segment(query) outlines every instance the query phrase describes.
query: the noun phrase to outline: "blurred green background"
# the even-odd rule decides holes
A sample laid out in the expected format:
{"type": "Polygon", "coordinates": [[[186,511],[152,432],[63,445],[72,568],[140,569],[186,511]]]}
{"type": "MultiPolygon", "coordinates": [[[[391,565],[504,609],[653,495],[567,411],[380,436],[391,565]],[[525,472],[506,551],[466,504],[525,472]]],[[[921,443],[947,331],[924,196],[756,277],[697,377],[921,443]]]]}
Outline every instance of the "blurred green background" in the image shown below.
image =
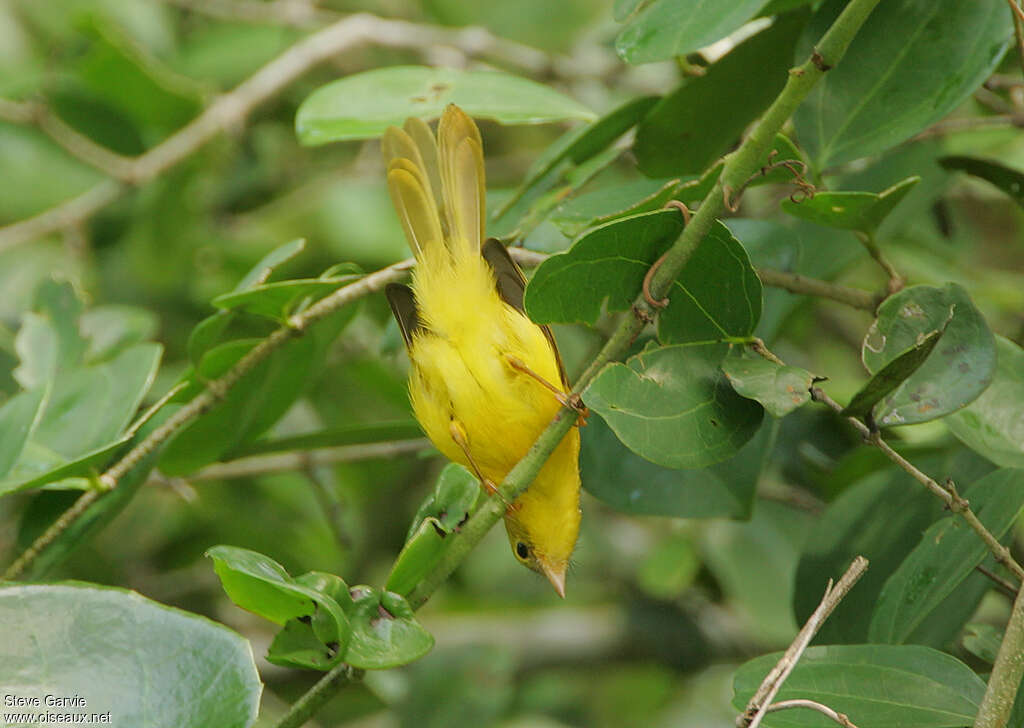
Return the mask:
{"type": "MultiPolygon", "coordinates": [[[[666,93],[681,80],[680,68],[669,62],[630,67],[615,59],[612,0],[523,0],[501,3],[442,0],[322,3],[314,14],[304,2],[210,2],[139,0],[0,0],[0,97],[12,101],[42,100],[75,131],[121,155],[140,155],[180,128],[210,103],[323,22],[353,11],[450,26],[476,25],[542,51],[543,67],[527,68],[486,53],[471,57],[450,47],[402,50],[372,44],[344,52],[301,77],[187,159],[61,232],[0,249],[0,393],[13,393],[14,335],[39,283],[51,277],[72,281],[88,305],[136,307],[166,351],[152,399],[167,391],[184,368],[191,327],[214,311],[209,299],[228,290],[265,252],[294,237],[308,240],[307,250],[284,269],[287,277],[315,276],[332,264],[351,260],[369,271],[409,255],[385,189],[376,141],[305,149],[296,143],[292,120],[297,106],[313,89],[341,75],[403,62],[504,68],[552,85],[600,113],[643,93],[666,93]]],[[[438,645],[427,658],[405,669],[373,674],[342,692],[316,719],[320,725],[397,726],[731,726],[731,672],[742,660],[786,645],[797,630],[791,605],[797,561],[815,515],[867,465],[844,463],[857,444],[853,434],[815,408],[805,408],[765,433],[775,441],[749,521],[624,516],[585,493],[583,529],[565,603],[509,556],[505,534],[497,528],[420,614],[438,645]]],[[[338,573],[349,583],[381,583],[443,461],[428,451],[418,455],[231,480],[164,480],[143,489],[116,521],[51,575],[130,587],[155,600],[210,616],[252,640],[266,687],[261,721],[268,723],[316,679],[316,674],[273,667],[260,659],[273,635],[272,625],[231,605],[202,552],[214,544],[234,544],[267,553],[296,574],[315,569],[338,573]]],[[[912,173],[926,178],[887,233],[895,265],[915,283],[963,282],[995,331],[1019,338],[1024,331],[1024,293],[1017,273],[1024,265],[1021,211],[984,184],[964,182],[934,165],[935,154],[969,149],[1024,166],[1020,133],[1004,129],[905,144],[883,160],[842,170],[844,188],[877,190],[912,173]]],[[[382,296],[370,298],[332,349],[329,367],[275,429],[276,435],[408,418],[405,353],[382,296]]],[[[70,155],[32,124],[0,122],[0,226],[26,219],[102,182],[102,173],[70,155]]],[[[774,349],[787,361],[829,374],[836,399],[852,394],[863,379],[857,349],[870,315],[829,304],[809,306],[774,290],[774,349]]],[[[536,156],[568,127],[505,127],[482,122],[491,192],[514,189],[536,156]]],[[[44,491],[0,500],[0,552],[8,559],[73,499],[75,493],[44,491]]],[[[823,251],[829,232],[798,226],[806,259],[820,259],[819,273],[871,288],[878,282],[869,260],[854,246],[844,259],[823,251]]],[[[557,329],[570,373],[580,371],[600,339],[593,331],[564,327],[557,329]]],[[[599,421],[585,429],[584,479],[604,477],[598,456],[609,440],[599,421]]],[[[905,434],[922,447],[961,449],[937,423],[905,434]]],[[[756,189],[745,201],[744,216],[777,216],[778,193],[756,189]]],[[[536,229],[528,243],[552,251],[569,242],[553,225],[536,229]]],[[[602,184],[641,178],[628,153],[606,173],[602,184]]],[[[621,480],[652,477],[651,469],[622,467],[621,480]]]]}

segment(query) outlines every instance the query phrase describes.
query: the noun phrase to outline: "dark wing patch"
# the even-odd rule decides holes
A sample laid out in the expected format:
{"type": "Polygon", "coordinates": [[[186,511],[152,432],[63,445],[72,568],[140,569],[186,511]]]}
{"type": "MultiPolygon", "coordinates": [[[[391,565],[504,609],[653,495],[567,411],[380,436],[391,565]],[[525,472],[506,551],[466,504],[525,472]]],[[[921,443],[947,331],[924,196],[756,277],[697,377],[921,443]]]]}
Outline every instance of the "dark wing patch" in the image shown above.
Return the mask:
{"type": "MultiPolygon", "coordinates": [[[[519,267],[511,257],[506,247],[495,238],[488,238],[483,245],[481,252],[483,257],[494,273],[497,291],[504,302],[524,315],[526,314],[523,302],[526,280],[519,267]]],[[[545,325],[538,325],[550,344],[556,360],[563,387],[568,391],[569,385],[563,362],[551,329],[545,325]]]]}
{"type": "Polygon", "coordinates": [[[482,255],[494,273],[498,292],[501,299],[521,313],[525,313],[523,302],[526,280],[518,266],[511,257],[504,245],[494,238],[488,238],[482,247],[482,255]]]}
{"type": "Polygon", "coordinates": [[[421,328],[421,324],[413,292],[407,285],[391,283],[385,287],[385,294],[399,327],[407,349],[411,344],[414,333],[421,328]]]}

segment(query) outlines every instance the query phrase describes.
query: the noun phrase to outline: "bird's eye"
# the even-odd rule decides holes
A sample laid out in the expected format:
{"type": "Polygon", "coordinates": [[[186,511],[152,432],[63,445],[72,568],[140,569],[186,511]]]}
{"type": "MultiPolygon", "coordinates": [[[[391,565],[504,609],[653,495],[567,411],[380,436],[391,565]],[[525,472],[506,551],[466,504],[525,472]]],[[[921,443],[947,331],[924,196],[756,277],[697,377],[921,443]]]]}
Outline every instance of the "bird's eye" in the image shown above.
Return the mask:
{"type": "Polygon", "coordinates": [[[516,553],[519,558],[524,560],[528,558],[529,554],[529,548],[525,543],[520,541],[516,543],[515,548],[516,553]]]}

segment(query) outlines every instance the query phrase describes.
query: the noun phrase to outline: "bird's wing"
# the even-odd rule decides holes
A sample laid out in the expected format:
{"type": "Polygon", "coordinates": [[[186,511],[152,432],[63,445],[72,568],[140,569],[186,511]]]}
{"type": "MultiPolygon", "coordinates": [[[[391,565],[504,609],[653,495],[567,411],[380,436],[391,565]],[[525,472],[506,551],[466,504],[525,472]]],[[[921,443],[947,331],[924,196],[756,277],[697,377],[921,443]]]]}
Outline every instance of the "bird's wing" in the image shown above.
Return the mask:
{"type": "Polygon", "coordinates": [[[385,287],[385,294],[397,322],[407,348],[411,346],[414,333],[422,327],[416,304],[412,290],[407,285],[391,283],[385,287]]]}
{"type": "MultiPolygon", "coordinates": [[[[484,259],[494,273],[497,290],[503,301],[524,315],[526,314],[523,302],[526,280],[519,267],[511,257],[506,247],[495,238],[489,238],[484,244],[481,252],[484,259]]],[[[557,364],[562,385],[568,390],[569,385],[563,362],[551,329],[545,325],[539,325],[553,352],[557,364]]]]}

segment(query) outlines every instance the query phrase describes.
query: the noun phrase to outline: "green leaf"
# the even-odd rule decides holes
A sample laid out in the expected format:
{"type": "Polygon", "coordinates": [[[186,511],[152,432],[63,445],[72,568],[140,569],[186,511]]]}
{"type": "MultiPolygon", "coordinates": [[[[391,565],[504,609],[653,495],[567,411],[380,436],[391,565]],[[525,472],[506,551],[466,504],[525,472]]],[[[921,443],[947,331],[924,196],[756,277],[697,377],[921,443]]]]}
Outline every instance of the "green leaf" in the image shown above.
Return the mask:
{"type": "MultiPolygon", "coordinates": [[[[743,42],[706,70],[703,76],[688,79],[658,103],[638,126],[634,151],[640,169],[650,177],[663,177],[701,173],[733,145],[748,125],[774,100],[785,83],[793,60],[792,49],[806,20],[806,14],[796,14],[779,21],[743,42]]],[[[719,12],[726,13],[733,3],[717,4],[719,12]]]]}
{"type": "Polygon", "coordinates": [[[27,444],[14,468],[0,482],[0,495],[30,490],[58,482],[60,487],[75,488],[86,488],[90,484],[85,478],[94,477],[99,474],[98,470],[109,461],[114,454],[133,439],[127,435],[112,442],[74,458],[67,460],[53,451],[32,442],[27,444]]]}
{"type": "Polygon", "coordinates": [[[152,342],[130,347],[103,364],[77,369],[59,375],[55,381],[44,412],[32,440],[69,460],[109,444],[119,436],[130,422],[153,381],[162,353],[162,347],[152,342]]]}
{"type": "Polygon", "coordinates": [[[58,341],[57,370],[66,370],[77,366],[81,361],[86,345],[81,333],[79,323],[84,307],[81,295],[70,281],[47,278],[42,281],[36,289],[33,302],[33,310],[47,318],[53,327],[58,341]]]}
{"type": "MultiPolygon", "coordinates": [[[[276,269],[295,257],[305,249],[305,240],[300,238],[281,245],[267,253],[261,260],[248,271],[230,293],[238,294],[267,282],[276,269]]],[[[222,310],[200,321],[190,334],[187,347],[190,361],[196,364],[200,362],[204,354],[220,342],[229,326],[235,320],[235,312],[230,310],[222,310]]]]}
{"type": "Polygon", "coordinates": [[[255,285],[245,290],[221,295],[213,299],[213,305],[228,311],[242,310],[252,314],[261,315],[279,321],[284,321],[294,311],[295,305],[304,299],[317,300],[326,296],[347,285],[361,276],[349,275],[336,277],[291,280],[255,285]]]}
{"type": "Polygon", "coordinates": [[[514,223],[513,219],[523,214],[527,203],[550,190],[562,180],[573,165],[580,165],[603,152],[617,139],[638,123],[659,98],[654,96],[632,99],[591,123],[568,131],[543,151],[531,165],[522,183],[494,214],[491,235],[497,229],[502,230],[514,223]]]}
{"type": "Polygon", "coordinates": [[[209,549],[205,554],[214,560],[214,567],[225,591],[235,604],[284,627],[270,647],[267,660],[278,664],[326,670],[341,660],[349,643],[351,630],[344,606],[351,608],[352,602],[342,581],[336,577],[325,579],[328,575],[313,574],[293,579],[281,565],[265,555],[247,549],[221,545],[209,549]],[[340,596],[347,604],[340,605],[334,596],[340,596]]]}
{"type": "MultiPolygon", "coordinates": [[[[918,545],[886,581],[873,612],[868,637],[871,642],[904,643],[915,628],[980,565],[988,553],[987,547],[973,530],[957,515],[951,515],[931,525],[923,535],[918,545]]],[[[997,539],[1001,539],[1015,522],[1024,507],[1024,470],[1005,469],[994,472],[972,484],[965,494],[979,519],[997,539]]]]}
{"type": "Polygon", "coordinates": [[[616,51],[629,64],[639,64],[668,59],[685,54],[711,44],[735,31],[755,15],[768,0],[738,0],[729,3],[707,2],[703,0],[652,0],[637,14],[630,19],[616,40],[616,51]]]}
{"type": "MultiPolygon", "coordinates": [[[[7,401],[0,408],[0,480],[8,473],[19,458],[25,445],[37,423],[43,402],[44,392],[41,388],[21,393],[7,401]]],[[[2,492],[2,484],[0,484],[0,492],[2,492]]]]}
{"type": "Polygon", "coordinates": [[[964,289],[954,282],[941,287],[911,286],[886,299],[878,308],[876,320],[869,329],[862,348],[863,362],[870,373],[876,374],[903,352],[918,345],[922,338],[945,325],[945,333],[925,362],[891,394],[886,395],[876,407],[875,419],[882,427],[930,421],[952,413],[976,399],[991,383],[996,367],[996,351],[993,337],[984,319],[964,289]]]}
{"type": "MultiPolygon", "coordinates": [[[[531,318],[539,323],[596,322],[604,306],[610,311],[628,310],[640,289],[643,279],[655,260],[674,243],[682,230],[682,217],[677,210],[663,210],[620,219],[597,228],[580,238],[568,252],[550,257],[538,268],[526,289],[525,306],[531,318]]],[[[703,343],[750,335],[757,323],[761,306],[761,285],[742,247],[723,225],[717,222],[691,257],[668,293],[669,305],[659,316],[659,336],[663,341],[673,343],[703,343]]]]}
{"type": "MultiPolygon", "coordinates": [[[[925,646],[853,645],[812,647],[805,651],[773,700],[805,699],[816,701],[847,715],[859,725],[892,728],[960,728],[973,722],[986,686],[970,668],[951,656],[925,646]]],[[[781,652],[755,658],[739,668],[734,677],[734,708],[743,709],[765,676],[781,657],[781,652]]],[[[793,728],[835,725],[819,714],[800,710],[785,710],[768,714],[762,724],[770,728],[793,728]]]]}
{"type": "Polygon", "coordinates": [[[22,319],[22,324],[15,338],[15,350],[20,361],[19,366],[12,373],[15,380],[25,389],[41,388],[55,376],[59,360],[59,340],[57,332],[52,323],[47,318],[32,312],[26,312],[22,319]]]}
{"type": "Polygon", "coordinates": [[[582,441],[580,464],[583,487],[592,495],[616,510],[635,515],[653,515],[684,518],[749,518],[756,488],[773,440],[773,427],[770,421],[764,422],[756,435],[739,449],[734,456],[720,463],[699,469],[677,469],[663,467],[643,458],[626,448],[601,418],[592,418],[581,433],[582,441]]]}
{"type": "MultiPolygon", "coordinates": [[[[286,412],[319,372],[324,363],[330,343],[357,313],[358,306],[349,304],[299,337],[293,337],[245,375],[214,407],[175,435],[162,452],[159,467],[166,475],[184,475],[229,454],[233,449],[246,445],[264,432],[286,412]]],[[[239,340],[216,346],[205,354],[196,371],[190,374],[190,385],[178,396],[183,402],[201,391],[204,382],[212,380],[224,374],[258,343],[251,340],[239,340]]]]}
{"type": "Polygon", "coordinates": [[[746,398],[756,400],[774,417],[782,417],[809,401],[813,374],[798,367],[780,365],[762,358],[744,358],[737,356],[731,356],[724,359],[721,366],[724,373],[735,391],[746,398]]]}
{"type": "Polygon", "coordinates": [[[585,403],[604,419],[624,444],[639,455],[660,465],[676,468],[700,468],[731,458],[756,432],[763,416],[763,409],[752,401],[739,397],[728,384],[718,367],[722,353],[720,347],[714,345],[692,346],[655,347],[632,357],[625,363],[613,363],[605,367],[583,394],[585,403]]]}
{"type": "Polygon", "coordinates": [[[998,651],[1004,637],[1004,631],[990,625],[981,623],[975,623],[966,625],[962,641],[963,647],[969,652],[982,660],[991,664],[995,662],[998,651]]]}
{"type": "Polygon", "coordinates": [[[79,319],[79,327],[88,344],[84,359],[87,364],[106,360],[128,347],[151,339],[156,335],[158,328],[158,320],[156,314],[146,309],[131,306],[112,304],[92,308],[84,312],[79,319]]]}
{"type": "Polygon", "coordinates": [[[1007,166],[991,160],[968,156],[958,155],[953,155],[940,158],[938,162],[941,167],[947,170],[958,170],[987,181],[1005,193],[1020,206],[1024,207],[1024,172],[1007,166]]]}
{"type": "MultiPolygon", "coordinates": [[[[610,184],[604,184],[577,194],[555,209],[549,219],[566,237],[576,237],[591,228],[626,217],[663,208],[666,202],[674,197],[681,184],[679,180],[652,180],[644,178],[623,181],[616,175],[610,184]]],[[[600,177],[595,182],[601,181],[600,177]]]]}
{"type": "Polygon", "coordinates": [[[760,320],[762,304],[762,285],[742,245],[721,222],[717,222],[693,252],[667,293],[669,304],[658,316],[658,337],[664,343],[707,343],[751,335],[760,320]]]}
{"type": "MultiPolygon", "coordinates": [[[[872,611],[888,578],[920,542],[920,534],[943,515],[941,502],[925,490],[907,473],[888,465],[851,484],[831,503],[808,532],[797,572],[794,593],[794,610],[798,623],[802,623],[820,602],[822,585],[842,574],[856,555],[862,555],[870,561],[871,567],[821,628],[817,640],[822,643],[861,643],[867,641],[872,611]]],[[[989,585],[966,583],[947,598],[919,627],[911,641],[943,648],[970,616],[989,585]]],[[[937,452],[905,451],[901,453],[925,472],[948,474],[958,479],[963,468],[959,457],[970,452],[946,447],[937,452]]]]}
{"type": "Polygon", "coordinates": [[[472,117],[489,119],[506,124],[533,124],[575,119],[592,119],[595,115],[579,103],[545,86],[507,73],[488,71],[467,71],[451,68],[431,68],[419,66],[393,66],[351,75],[322,86],[305,99],[296,115],[296,131],[300,141],[307,145],[317,145],[340,140],[369,139],[378,137],[391,125],[400,126],[408,117],[415,116],[427,120],[438,117],[449,103],[457,104],[472,117]]]}
{"type": "Polygon", "coordinates": [[[250,455],[334,447],[383,441],[415,438],[423,435],[422,430],[415,420],[410,419],[330,428],[313,432],[258,440],[238,448],[232,453],[237,457],[250,455]]]}
{"type": "Polygon", "coordinates": [[[0,611],[6,632],[0,648],[0,679],[9,693],[24,697],[52,695],[83,698],[82,708],[20,707],[16,710],[41,715],[46,712],[107,714],[110,724],[126,726],[189,726],[195,728],[245,728],[255,721],[262,688],[249,643],[236,633],[205,618],[148,600],[133,591],[79,584],[5,586],[0,589],[0,611]]]}
{"type": "Polygon", "coordinates": [[[609,311],[627,311],[640,289],[643,278],[653,261],[677,239],[683,228],[682,217],[676,210],[666,210],[624,218],[594,229],[578,240],[568,252],[550,257],[538,267],[526,288],[524,303],[530,318],[539,323],[565,323],[582,322],[595,324],[604,304],[609,311]]]}
{"type": "Polygon", "coordinates": [[[989,387],[971,404],[947,417],[943,420],[956,437],[969,447],[998,465],[1006,467],[1024,467],[1024,418],[1020,418],[1021,404],[1024,400],[1024,350],[1013,342],[1000,336],[995,336],[998,358],[996,372],[989,387]]]}
{"type": "MultiPolygon", "coordinates": [[[[857,34],[837,67],[830,70],[815,86],[793,117],[799,139],[819,169],[880,152],[913,136],[954,109],[988,77],[1004,53],[1010,40],[1012,24],[1006,3],[999,0],[891,0],[876,7],[857,34]]],[[[846,4],[845,0],[829,0],[813,17],[797,50],[798,57],[806,57],[846,4]]]]}
{"type": "Polygon", "coordinates": [[[296,617],[311,615],[322,596],[321,592],[297,583],[281,565],[266,555],[247,549],[225,545],[218,545],[207,550],[204,554],[214,561],[214,568],[228,597],[238,606],[280,625],[296,617]]]}
{"type": "Polygon", "coordinates": [[[850,402],[840,414],[847,417],[867,417],[881,399],[888,395],[919,369],[935,347],[947,326],[943,325],[942,329],[930,332],[919,339],[916,344],[887,363],[852,397],[850,402]]]}
{"type": "Polygon", "coordinates": [[[396,559],[386,584],[387,590],[404,595],[409,593],[438,562],[447,548],[447,537],[458,529],[472,511],[480,492],[480,486],[475,477],[460,465],[450,462],[441,473],[434,490],[420,506],[409,530],[406,543],[396,559]]]}
{"type": "Polygon", "coordinates": [[[788,198],[781,202],[781,208],[791,215],[824,226],[861,232],[867,234],[872,234],[898,204],[921,180],[918,175],[906,179],[879,193],[861,192],[819,192],[798,202],[788,198]]]}
{"type": "Polygon", "coordinates": [[[84,55],[77,60],[73,67],[75,74],[91,92],[129,118],[142,129],[155,129],[169,133],[189,122],[200,109],[202,93],[199,85],[182,76],[175,74],[128,37],[114,24],[91,19],[86,27],[93,41],[84,55]],[[118,83],[111,83],[110,78],[116,78],[118,83]]]}
{"type": "Polygon", "coordinates": [[[306,239],[298,238],[274,248],[252,267],[233,289],[234,292],[242,291],[267,282],[278,268],[298,255],[306,249],[306,239]]]}
{"type": "Polygon", "coordinates": [[[415,619],[412,609],[402,596],[389,591],[381,591],[365,586],[357,586],[352,589],[355,604],[351,613],[352,637],[345,659],[348,664],[363,669],[387,669],[407,664],[416,660],[428,653],[434,645],[434,639],[415,619]]]}

